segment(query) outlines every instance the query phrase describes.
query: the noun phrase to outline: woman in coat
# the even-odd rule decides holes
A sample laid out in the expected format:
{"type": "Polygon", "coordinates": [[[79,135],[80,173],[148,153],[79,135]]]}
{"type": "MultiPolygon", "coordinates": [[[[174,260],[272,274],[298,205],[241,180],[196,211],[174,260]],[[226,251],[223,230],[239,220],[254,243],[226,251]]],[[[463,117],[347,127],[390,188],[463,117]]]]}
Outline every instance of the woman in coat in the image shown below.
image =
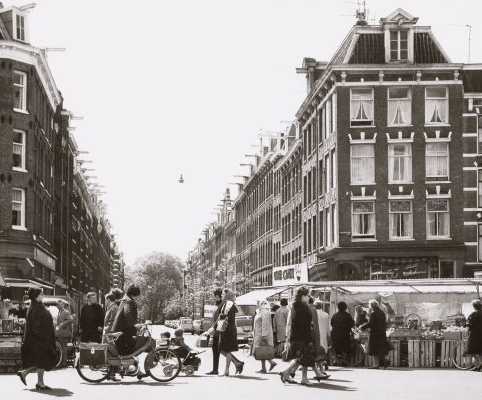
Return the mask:
{"type": "Polygon", "coordinates": [[[338,311],[332,316],[331,323],[332,328],[331,337],[332,344],[337,356],[341,357],[341,366],[347,366],[347,358],[351,351],[350,340],[350,336],[351,330],[354,326],[354,321],[351,315],[347,311],[347,304],[344,302],[337,303],[338,311]]]}
{"type": "Polygon", "coordinates": [[[50,371],[56,365],[55,346],[55,331],[52,317],[50,313],[42,303],[43,295],[42,289],[36,288],[28,288],[28,296],[31,300],[31,304],[27,313],[25,333],[21,351],[22,353],[22,362],[23,370],[16,372],[23,384],[26,385],[26,379],[27,375],[36,371],[37,373],[37,379],[36,390],[48,390],[52,389],[44,384],[44,370],[50,371]]]}
{"type": "Polygon", "coordinates": [[[226,359],[226,363],[224,376],[229,376],[229,368],[232,361],[235,365],[237,373],[242,373],[244,365],[244,363],[234,358],[231,353],[238,350],[237,336],[237,332],[235,319],[235,315],[238,311],[234,302],[235,298],[234,292],[229,289],[223,289],[223,303],[217,324],[215,325],[218,326],[225,320],[227,321],[227,328],[222,332],[220,332],[219,345],[219,351],[226,359]]]}
{"type": "Polygon", "coordinates": [[[380,308],[377,300],[373,299],[369,301],[369,303],[371,312],[370,313],[368,322],[360,326],[360,330],[364,330],[370,328],[368,347],[368,354],[373,357],[374,361],[371,369],[377,369],[381,366],[385,368],[388,366],[388,361],[386,358],[389,348],[386,333],[386,316],[380,308]]]}
{"type": "Polygon", "coordinates": [[[282,382],[297,383],[291,379],[290,374],[297,369],[300,364],[302,367],[302,379],[301,384],[305,385],[309,384],[307,373],[308,366],[314,366],[313,326],[312,313],[308,305],[309,295],[309,291],[306,287],[302,286],[297,289],[295,298],[290,313],[291,322],[289,325],[289,346],[292,360],[287,369],[280,373],[282,382]]]}
{"type": "MultiPolygon", "coordinates": [[[[253,343],[254,349],[259,346],[265,345],[274,346],[272,323],[271,322],[271,314],[269,302],[265,299],[259,303],[258,307],[257,312],[254,319],[254,334],[253,343]]],[[[258,373],[267,373],[266,366],[266,360],[261,360],[262,368],[258,373]]],[[[268,360],[270,366],[269,371],[272,371],[277,364],[271,360],[268,360]]]]}
{"type": "MultiPolygon", "coordinates": [[[[317,314],[318,334],[319,341],[318,346],[319,349],[323,349],[324,354],[327,354],[328,350],[328,345],[329,323],[329,316],[322,308],[322,304],[321,300],[317,300],[313,303],[317,314]]],[[[317,367],[322,375],[323,379],[328,379],[330,375],[326,374],[325,370],[324,363],[318,360],[317,361],[317,367]]]]}
{"type": "Polygon", "coordinates": [[[280,356],[284,348],[286,340],[286,331],[288,319],[288,315],[289,311],[287,307],[288,305],[288,301],[286,298],[282,298],[280,302],[280,307],[276,310],[274,318],[273,328],[276,338],[277,345],[276,354],[280,356]]]}
{"type": "Polygon", "coordinates": [[[113,332],[112,328],[114,323],[115,318],[118,310],[118,306],[115,300],[116,300],[115,296],[112,292],[105,295],[105,306],[106,310],[104,320],[104,334],[113,332]]]}
{"type": "Polygon", "coordinates": [[[482,302],[476,299],[472,301],[472,305],[475,311],[471,313],[467,320],[468,331],[468,337],[467,346],[465,354],[467,355],[471,355],[473,358],[475,366],[475,370],[481,371],[482,367],[482,302]]]}

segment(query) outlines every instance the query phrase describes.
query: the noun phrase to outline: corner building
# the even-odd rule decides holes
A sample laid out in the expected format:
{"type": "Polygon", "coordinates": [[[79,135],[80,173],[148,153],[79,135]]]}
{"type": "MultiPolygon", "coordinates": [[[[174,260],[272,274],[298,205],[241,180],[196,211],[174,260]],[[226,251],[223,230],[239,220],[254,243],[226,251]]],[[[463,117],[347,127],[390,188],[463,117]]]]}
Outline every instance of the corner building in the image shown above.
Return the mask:
{"type": "Polygon", "coordinates": [[[306,58],[298,72],[306,74],[309,93],[297,114],[303,145],[303,256],[310,267],[310,281],[331,280],[439,278],[461,277],[469,273],[464,270],[465,257],[463,204],[462,125],[464,90],[462,76],[464,65],[451,63],[429,27],[417,25],[417,19],[400,8],[380,21],[380,25],[369,26],[362,19],[351,30],[329,63],[306,58]]]}

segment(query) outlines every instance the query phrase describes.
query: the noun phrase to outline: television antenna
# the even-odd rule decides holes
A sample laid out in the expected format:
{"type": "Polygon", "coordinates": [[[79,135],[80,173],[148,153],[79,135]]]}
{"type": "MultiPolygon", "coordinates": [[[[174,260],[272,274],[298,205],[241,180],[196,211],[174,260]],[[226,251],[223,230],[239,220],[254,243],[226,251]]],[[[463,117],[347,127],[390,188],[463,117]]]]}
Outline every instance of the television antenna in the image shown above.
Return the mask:
{"type": "Polygon", "coordinates": [[[468,28],[468,61],[466,62],[470,63],[471,53],[471,37],[472,25],[466,24],[452,24],[452,26],[463,27],[468,28]]]}

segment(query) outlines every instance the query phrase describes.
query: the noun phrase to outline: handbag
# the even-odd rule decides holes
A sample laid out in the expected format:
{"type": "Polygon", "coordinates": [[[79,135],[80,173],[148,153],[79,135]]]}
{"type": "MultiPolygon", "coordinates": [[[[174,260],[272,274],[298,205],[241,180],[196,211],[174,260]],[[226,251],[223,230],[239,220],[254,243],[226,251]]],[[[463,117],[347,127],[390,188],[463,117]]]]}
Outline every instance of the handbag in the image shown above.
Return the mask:
{"type": "Polygon", "coordinates": [[[268,344],[263,344],[265,345],[260,345],[255,347],[254,350],[254,358],[257,360],[272,360],[275,356],[275,351],[273,346],[268,344]]]}
{"type": "Polygon", "coordinates": [[[286,362],[290,361],[292,359],[290,345],[289,341],[286,341],[284,349],[281,354],[282,360],[286,362]]]}
{"type": "Polygon", "coordinates": [[[228,324],[228,321],[226,317],[224,320],[218,320],[216,324],[216,331],[219,332],[225,332],[227,328],[228,324]]]}

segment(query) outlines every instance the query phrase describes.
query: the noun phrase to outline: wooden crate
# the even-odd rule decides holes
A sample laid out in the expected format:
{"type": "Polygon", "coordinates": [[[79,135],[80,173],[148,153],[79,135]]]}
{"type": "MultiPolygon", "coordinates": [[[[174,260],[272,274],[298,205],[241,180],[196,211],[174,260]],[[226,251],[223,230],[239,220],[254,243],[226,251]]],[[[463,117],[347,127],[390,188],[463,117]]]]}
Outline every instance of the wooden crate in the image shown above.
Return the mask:
{"type": "Polygon", "coordinates": [[[388,357],[390,362],[390,366],[395,367],[399,367],[400,365],[400,340],[390,340],[391,345],[392,343],[393,348],[394,349],[389,352],[388,357]]]}
{"type": "Polygon", "coordinates": [[[466,347],[466,342],[465,340],[462,340],[455,342],[454,347],[456,349],[456,353],[453,358],[457,363],[459,365],[463,367],[469,367],[473,364],[472,357],[470,356],[465,356],[463,355],[466,347]]]}
{"type": "Polygon", "coordinates": [[[408,367],[414,368],[419,367],[420,367],[420,340],[408,340],[408,367]]]}
{"type": "Polygon", "coordinates": [[[453,367],[453,362],[455,350],[458,341],[452,340],[444,340],[442,341],[441,352],[441,357],[440,366],[443,368],[449,368],[453,367]]]}
{"type": "Polygon", "coordinates": [[[420,367],[431,368],[436,367],[436,347],[435,340],[420,340],[420,367]]]}

